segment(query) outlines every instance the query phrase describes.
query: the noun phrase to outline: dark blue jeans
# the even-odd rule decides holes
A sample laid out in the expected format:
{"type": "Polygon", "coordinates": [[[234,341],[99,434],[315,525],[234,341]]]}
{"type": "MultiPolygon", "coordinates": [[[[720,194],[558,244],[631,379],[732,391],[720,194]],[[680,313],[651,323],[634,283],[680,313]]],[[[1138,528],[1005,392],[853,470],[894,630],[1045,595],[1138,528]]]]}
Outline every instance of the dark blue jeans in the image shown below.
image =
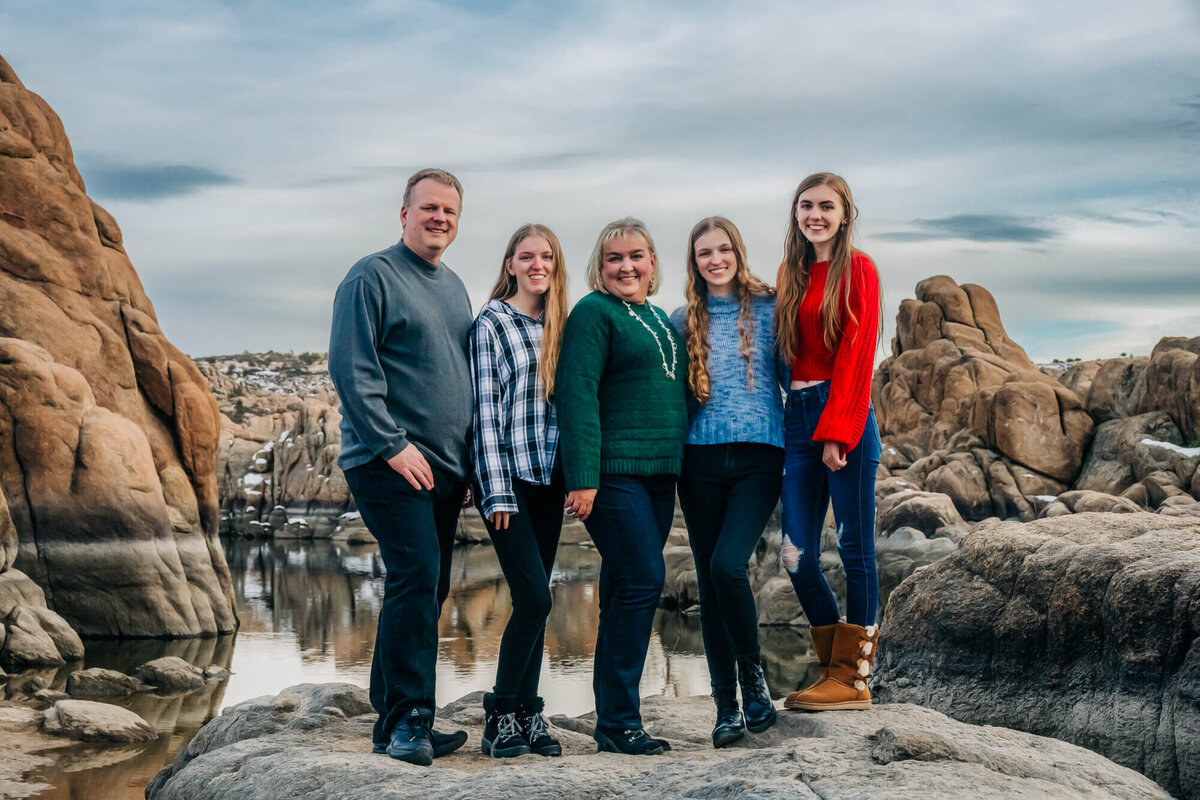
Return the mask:
{"type": "MultiPolygon", "coordinates": [[[[514,479],[512,485],[519,511],[509,517],[508,529],[496,531],[487,518],[483,518],[511,595],[512,612],[501,639],[494,691],[496,695],[529,699],[537,696],[543,658],[545,622],[551,610],[550,579],[563,523],[565,490],[561,471],[555,469],[549,485],[537,485],[514,479]]],[[[482,491],[476,487],[475,495],[477,503],[482,500],[482,491]]]]}
{"type": "Polygon", "coordinates": [[[753,443],[687,445],[679,485],[679,498],[686,522],[698,577],[701,628],[712,687],[725,688],[736,686],[736,657],[759,657],[758,616],[754,597],[747,574],[748,562],[779,499],[784,451],[773,445],[753,443]]]}
{"type": "Polygon", "coordinates": [[[846,467],[831,472],[822,461],[824,443],[811,439],[830,392],[828,382],[790,392],[785,405],[785,450],[782,492],[783,563],[811,626],[832,625],[840,620],[837,604],[820,567],[821,532],[828,507],[831,501],[838,532],[838,548],[846,576],[847,623],[864,626],[874,624],[878,603],[878,582],[874,549],[875,523],[875,479],[881,448],[874,412],[871,408],[859,444],[846,455],[846,467]]]}
{"type": "Polygon", "coordinates": [[[584,524],[602,557],[599,585],[599,622],[595,652],[593,685],[596,700],[597,726],[619,730],[642,728],[639,688],[655,614],[664,584],[665,570],[662,551],[669,533],[674,512],[676,476],[672,475],[639,476],[602,474],[594,505],[584,524]]]}
{"type": "Polygon", "coordinates": [[[453,541],[465,488],[464,482],[433,466],[434,490],[414,489],[406,479],[391,469],[381,457],[373,461],[345,471],[346,479],[366,526],[377,539],[386,570],[383,601],[380,611],[370,679],[370,700],[378,715],[373,734],[374,743],[387,743],[395,723],[413,708],[434,710],[438,625],[441,606],[448,594],[453,541]]]}

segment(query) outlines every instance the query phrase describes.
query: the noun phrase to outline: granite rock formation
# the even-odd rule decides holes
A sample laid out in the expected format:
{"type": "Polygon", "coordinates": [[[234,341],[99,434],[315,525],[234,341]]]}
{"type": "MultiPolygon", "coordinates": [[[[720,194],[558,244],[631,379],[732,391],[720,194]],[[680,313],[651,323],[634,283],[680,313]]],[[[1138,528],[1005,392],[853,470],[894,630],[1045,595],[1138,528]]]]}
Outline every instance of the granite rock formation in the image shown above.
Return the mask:
{"type": "Polygon", "coordinates": [[[1177,796],[1200,799],[1200,519],[1179,519],[1141,512],[1128,514],[1084,513],[1027,523],[993,522],[978,527],[951,556],[911,576],[892,594],[883,625],[874,695],[880,702],[914,702],[967,722],[1011,727],[1080,744],[1147,775],[1177,796]]]}
{"type": "Polygon", "coordinates": [[[85,635],[150,637],[212,635],[236,628],[230,579],[217,536],[217,488],[215,470],[219,416],[207,385],[193,363],[166,339],[123,247],[120,229],[109,213],[88,198],[60,119],[40,97],[26,89],[6,62],[0,59],[0,482],[20,541],[15,564],[45,590],[48,604],[85,635]]]}
{"type": "Polygon", "coordinates": [[[372,716],[365,690],[344,684],[307,685],[239,704],[208,724],[147,787],[147,800],[223,800],[236,797],[410,797],[418,780],[421,797],[657,798],[666,797],[923,797],[1012,796],[1074,798],[1165,798],[1169,796],[1148,779],[1080,747],[1019,732],[962,724],[930,710],[908,705],[881,706],[865,712],[781,713],[779,723],[764,734],[748,736],[741,745],[714,751],[708,739],[713,713],[711,698],[648,698],[642,706],[647,729],[672,741],[674,750],[656,758],[597,754],[590,736],[595,716],[551,719],[565,752],[562,758],[491,759],[478,752],[483,719],[479,692],[441,708],[438,718],[467,729],[470,738],[464,748],[424,769],[369,753],[372,716]]]}

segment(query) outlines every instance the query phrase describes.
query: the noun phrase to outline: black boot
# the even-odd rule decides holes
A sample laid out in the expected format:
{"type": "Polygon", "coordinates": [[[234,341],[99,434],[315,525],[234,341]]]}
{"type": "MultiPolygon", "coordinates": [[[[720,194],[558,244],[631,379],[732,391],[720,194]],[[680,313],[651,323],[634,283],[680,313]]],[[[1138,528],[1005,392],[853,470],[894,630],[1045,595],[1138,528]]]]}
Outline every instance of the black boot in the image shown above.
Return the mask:
{"type": "MultiPolygon", "coordinates": [[[[467,731],[460,730],[449,733],[443,733],[431,728],[430,735],[434,758],[445,756],[455,751],[467,741],[467,731]]],[[[372,753],[377,754],[386,754],[388,742],[373,742],[372,753]]]]}
{"type": "Polygon", "coordinates": [[[615,729],[608,729],[596,726],[593,736],[597,743],[599,752],[610,752],[631,755],[658,755],[664,752],[663,743],[648,736],[644,730],[639,728],[621,730],[615,729]]]}
{"type": "Polygon", "coordinates": [[[492,693],[485,693],[483,701],[485,716],[485,729],[483,734],[481,747],[483,754],[498,758],[527,754],[531,752],[529,744],[522,733],[517,714],[518,704],[515,697],[498,696],[492,693]]]}
{"type": "Polygon", "coordinates": [[[722,748],[744,737],[746,732],[745,722],[738,705],[736,687],[731,685],[727,687],[714,688],[712,695],[715,701],[717,709],[717,721],[712,733],[713,748],[722,748]]]}
{"type": "Polygon", "coordinates": [[[413,708],[394,727],[388,744],[385,751],[392,758],[428,767],[433,761],[433,746],[430,738],[433,716],[432,710],[413,708]]]}
{"type": "Polygon", "coordinates": [[[542,714],[544,707],[544,698],[536,697],[524,698],[520,701],[518,712],[518,720],[522,733],[526,740],[532,753],[544,756],[562,756],[562,748],[560,743],[550,735],[548,725],[542,714]]]}
{"type": "Polygon", "coordinates": [[[741,690],[747,729],[756,733],[764,731],[776,722],[777,713],[769,693],[759,656],[742,656],[737,658],[738,678],[741,690]]]}

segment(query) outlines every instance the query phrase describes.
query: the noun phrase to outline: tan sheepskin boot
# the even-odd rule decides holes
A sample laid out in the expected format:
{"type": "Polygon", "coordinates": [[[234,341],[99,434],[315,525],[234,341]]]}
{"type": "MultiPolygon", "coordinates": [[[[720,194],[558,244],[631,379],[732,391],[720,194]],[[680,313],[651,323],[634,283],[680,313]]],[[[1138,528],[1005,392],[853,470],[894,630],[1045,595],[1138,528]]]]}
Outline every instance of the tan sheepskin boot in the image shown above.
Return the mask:
{"type": "Polygon", "coordinates": [[[837,624],[822,626],[810,626],[810,635],[813,643],[814,651],[818,659],[819,675],[817,680],[803,690],[790,693],[786,698],[784,704],[784,708],[793,708],[792,703],[798,699],[803,693],[815,688],[815,686],[828,677],[833,645],[834,635],[837,624]]]}
{"type": "Polygon", "coordinates": [[[870,709],[871,697],[867,683],[876,657],[878,634],[878,626],[865,627],[838,622],[834,633],[831,659],[827,677],[812,687],[787,699],[784,707],[812,711],[870,709]]]}

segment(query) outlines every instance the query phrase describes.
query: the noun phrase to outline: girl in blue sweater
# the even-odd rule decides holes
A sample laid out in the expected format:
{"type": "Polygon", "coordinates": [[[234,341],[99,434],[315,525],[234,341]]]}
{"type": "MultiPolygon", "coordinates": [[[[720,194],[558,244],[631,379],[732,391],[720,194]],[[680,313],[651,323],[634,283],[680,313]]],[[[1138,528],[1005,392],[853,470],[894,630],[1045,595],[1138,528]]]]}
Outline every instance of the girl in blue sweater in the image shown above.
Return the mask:
{"type": "Polygon", "coordinates": [[[709,217],[694,226],[688,241],[686,303],[671,319],[684,338],[689,358],[688,387],[691,401],[689,429],[678,493],[688,529],[699,581],[702,632],[718,719],[712,735],[714,747],[722,747],[744,736],[746,727],[755,733],[768,729],[777,719],[760,662],[757,610],[747,575],[747,563],[780,496],[783,450],[781,363],[775,354],[773,321],[775,298],[773,289],[749,272],[744,243],[736,226],[724,217],[709,217]],[[740,682],[745,717],[738,708],[737,686],[740,682]]]}

